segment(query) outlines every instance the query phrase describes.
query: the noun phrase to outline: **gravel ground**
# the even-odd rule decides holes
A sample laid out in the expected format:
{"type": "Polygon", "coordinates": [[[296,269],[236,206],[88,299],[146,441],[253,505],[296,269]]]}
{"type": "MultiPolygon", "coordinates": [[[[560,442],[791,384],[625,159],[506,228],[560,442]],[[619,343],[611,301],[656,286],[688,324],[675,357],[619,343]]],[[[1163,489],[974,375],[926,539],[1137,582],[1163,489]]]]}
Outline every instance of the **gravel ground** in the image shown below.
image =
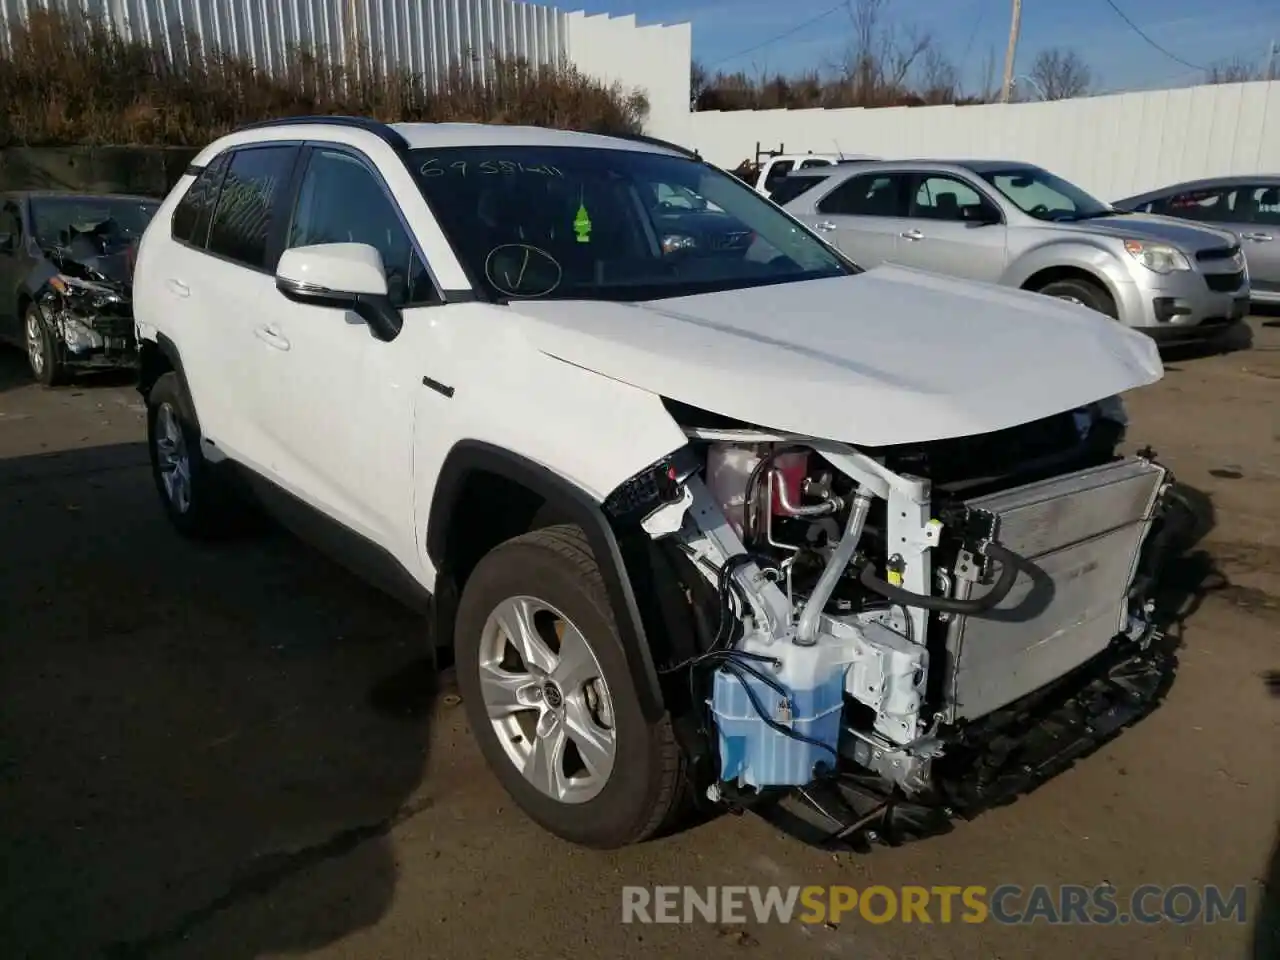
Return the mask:
{"type": "Polygon", "coordinates": [[[116,956],[239,958],[307,954],[329,958],[808,957],[891,958],[1259,958],[1280,956],[1265,934],[1263,889],[1276,886],[1280,700],[1268,695],[1265,673],[1280,668],[1280,330],[1276,320],[1253,319],[1253,346],[1223,356],[1170,356],[1165,381],[1131,398],[1132,436],[1152,444],[1204,507],[1204,537],[1175,573],[1184,600],[1179,673],[1165,704],[1141,724],[1028,797],[924,843],[860,856],[822,854],[779,835],[754,817],[725,817],[639,848],[604,855],[572,848],[538,831],[511,805],[479,759],[448,677],[432,680],[417,620],[283,534],[209,549],[181,542],[163,522],[146,467],[142,411],[130,384],[98,380],[48,393],[27,383],[18,354],[0,355],[0,924],[0,956],[38,958],[116,956]],[[1108,881],[1126,893],[1140,883],[1250,886],[1249,924],[1066,927],[844,922],[838,926],[622,925],[619,920],[623,884],[1088,884],[1108,881]]]}

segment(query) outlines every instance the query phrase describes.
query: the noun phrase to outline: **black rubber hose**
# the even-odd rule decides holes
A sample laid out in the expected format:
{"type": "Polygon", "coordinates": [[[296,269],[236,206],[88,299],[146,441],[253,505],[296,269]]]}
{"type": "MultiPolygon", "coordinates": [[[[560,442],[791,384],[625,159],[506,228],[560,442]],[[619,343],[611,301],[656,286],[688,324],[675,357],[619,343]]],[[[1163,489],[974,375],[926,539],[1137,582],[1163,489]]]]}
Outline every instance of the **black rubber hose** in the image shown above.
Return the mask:
{"type": "Polygon", "coordinates": [[[862,567],[859,576],[860,583],[869,590],[893,602],[936,612],[944,612],[965,615],[978,615],[998,605],[1010,592],[1017,578],[1019,564],[1026,561],[994,541],[988,541],[982,550],[984,554],[1000,563],[1001,567],[1000,575],[993,589],[982,597],[965,600],[918,594],[895,586],[876,576],[872,565],[868,563],[862,567]]]}

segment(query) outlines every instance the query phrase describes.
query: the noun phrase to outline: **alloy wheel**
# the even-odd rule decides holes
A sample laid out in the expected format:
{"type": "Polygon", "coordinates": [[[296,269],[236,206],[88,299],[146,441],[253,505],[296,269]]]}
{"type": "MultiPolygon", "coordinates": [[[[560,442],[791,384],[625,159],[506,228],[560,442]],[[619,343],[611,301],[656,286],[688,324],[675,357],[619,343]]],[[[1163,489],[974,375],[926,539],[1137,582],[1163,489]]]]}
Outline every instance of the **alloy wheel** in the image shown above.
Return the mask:
{"type": "Polygon", "coordinates": [[[42,376],[46,367],[45,346],[45,340],[42,325],[39,317],[35,310],[29,310],[26,319],[26,338],[29,363],[33,373],[38,378],[42,376]]]}
{"type": "Polygon", "coordinates": [[[191,503],[191,470],[186,441],[178,414],[172,404],[165,402],[160,405],[156,413],[156,439],[157,461],[165,493],[169,501],[178,512],[184,514],[189,510],[191,503]]]}
{"type": "Polygon", "coordinates": [[[481,634],[479,664],[481,697],[496,735],[510,761],[536,789],[561,803],[585,803],[599,794],[607,782],[617,758],[613,703],[598,660],[586,637],[564,614],[542,600],[521,595],[505,600],[491,612],[481,634]]]}

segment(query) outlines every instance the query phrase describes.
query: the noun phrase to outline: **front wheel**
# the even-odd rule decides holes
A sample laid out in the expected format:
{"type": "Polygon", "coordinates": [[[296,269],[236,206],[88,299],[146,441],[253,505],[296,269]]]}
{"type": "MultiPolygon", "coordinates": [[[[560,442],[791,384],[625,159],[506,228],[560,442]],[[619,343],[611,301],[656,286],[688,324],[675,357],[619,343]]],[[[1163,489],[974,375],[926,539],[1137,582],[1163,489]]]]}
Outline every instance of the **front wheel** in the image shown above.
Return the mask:
{"type": "Polygon", "coordinates": [[[52,330],[39,307],[33,303],[28,305],[24,317],[24,335],[29,367],[36,380],[46,387],[57,386],[67,381],[67,369],[52,330]]]}
{"type": "Polygon", "coordinates": [[[1038,289],[1039,293],[1083,305],[1114,319],[1118,319],[1118,309],[1110,293],[1099,284],[1085,279],[1068,278],[1049,282],[1038,289]]]}
{"type": "Polygon", "coordinates": [[[647,839],[673,820],[683,794],[684,764],[667,716],[651,724],[643,716],[599,568],[579,527],[562,524],[534,531],[504,543],[483,558],[467,580],[459,606],[455,637],[458,682],[471,726],[486,759],[510,797],[538,824],[561,838],[590,847],[613,848],[647,839]]]}

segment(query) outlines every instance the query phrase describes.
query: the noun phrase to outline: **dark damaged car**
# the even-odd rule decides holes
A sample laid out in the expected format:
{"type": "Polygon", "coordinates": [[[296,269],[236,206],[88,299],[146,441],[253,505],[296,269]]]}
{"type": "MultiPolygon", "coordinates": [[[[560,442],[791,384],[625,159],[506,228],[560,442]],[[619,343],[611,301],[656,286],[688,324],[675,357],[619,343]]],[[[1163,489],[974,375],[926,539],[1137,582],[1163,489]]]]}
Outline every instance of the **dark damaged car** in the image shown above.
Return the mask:
{"type": "Polygon", "coordinates": [[[49,387],[65,381],[80,370],[135,366],[137,354],[132,305],[132,279],[137,243],[159,204],[155,199],[136,196],[27,192],[4,194],[0,211],[0,338],[25,350],[33,376],[49,387]]]}

